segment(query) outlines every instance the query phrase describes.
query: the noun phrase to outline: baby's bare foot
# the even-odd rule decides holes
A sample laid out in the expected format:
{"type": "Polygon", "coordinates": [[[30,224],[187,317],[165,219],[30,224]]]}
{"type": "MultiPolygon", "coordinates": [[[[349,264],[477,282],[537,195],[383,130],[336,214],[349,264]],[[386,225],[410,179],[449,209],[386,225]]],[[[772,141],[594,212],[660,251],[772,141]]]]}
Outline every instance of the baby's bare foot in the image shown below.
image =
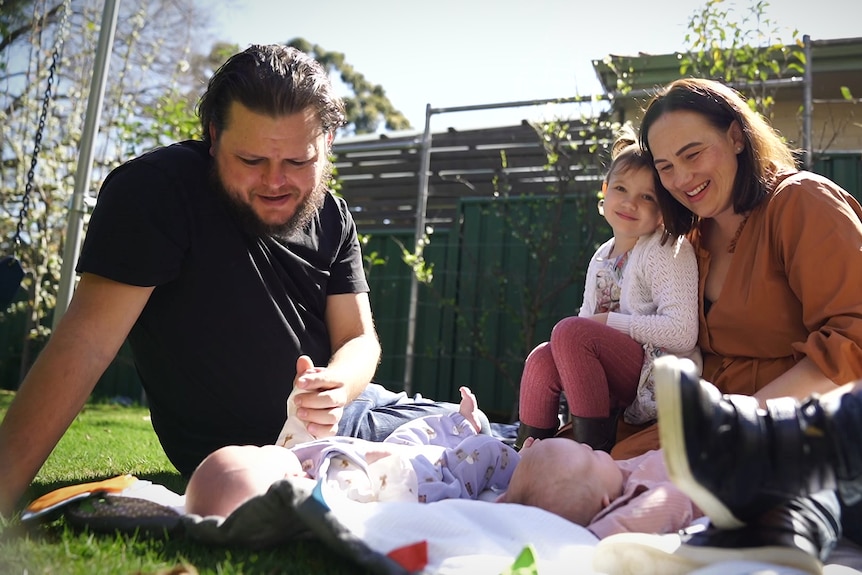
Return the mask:
{"type": "Polygon", "coordinates": [[[469,388],[463,386],[458,389],[461,395],[461,400],[459,408],[460,414],[470,423],[477,433],[480,432],[481,428],[478,404],[476,397],[469,388]]]}

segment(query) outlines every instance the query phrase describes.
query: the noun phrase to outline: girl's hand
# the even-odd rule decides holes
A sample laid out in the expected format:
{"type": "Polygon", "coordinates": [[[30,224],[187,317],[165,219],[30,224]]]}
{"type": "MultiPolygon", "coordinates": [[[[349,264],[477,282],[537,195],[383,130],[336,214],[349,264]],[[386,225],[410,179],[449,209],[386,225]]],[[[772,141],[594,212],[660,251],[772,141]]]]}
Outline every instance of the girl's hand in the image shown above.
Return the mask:
{"type": "Polygon", "coordinates": [[[602,324],[607,325],[607,323],[608,313],[599,313],[601,314],[596,314],[590,317],[590,319],[597,322],[602,324]]]}

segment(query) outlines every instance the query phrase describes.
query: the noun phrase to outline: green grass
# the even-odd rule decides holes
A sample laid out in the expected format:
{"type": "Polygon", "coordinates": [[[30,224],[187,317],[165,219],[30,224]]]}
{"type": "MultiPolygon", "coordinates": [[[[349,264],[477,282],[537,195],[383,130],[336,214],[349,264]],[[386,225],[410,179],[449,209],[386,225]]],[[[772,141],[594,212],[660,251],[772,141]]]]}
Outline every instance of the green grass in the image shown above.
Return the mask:
{"type": "MultiPolygon", "coordinates": [[[[190,573],[227,575],[246,574],[310,574],[333,575],[365,573],[357,565],[333,553],[332,549],[318,541],[295,541],[273,549],[253,551],[248,549],[206,546],[180,537],[166,539],[126,533],[100,534],[72,527],[62,518],[33,526],[20,524],[17,515],[0,524],[0,574],[60,574],[64,575],[185,573],[177,567],[185,566],[190,573]]],[[[22,501],[26,503],[43,494],[63,486],[102,479],[126,473],[163,485],[179,494],[184,492],[185,482],[166,457],[154,433],[145,408],[90,403],[75,420],[35,479],[22,501]]],[[[0,390],[0,416],[4,415],[13,396],[11,392],[0,390]]]]}

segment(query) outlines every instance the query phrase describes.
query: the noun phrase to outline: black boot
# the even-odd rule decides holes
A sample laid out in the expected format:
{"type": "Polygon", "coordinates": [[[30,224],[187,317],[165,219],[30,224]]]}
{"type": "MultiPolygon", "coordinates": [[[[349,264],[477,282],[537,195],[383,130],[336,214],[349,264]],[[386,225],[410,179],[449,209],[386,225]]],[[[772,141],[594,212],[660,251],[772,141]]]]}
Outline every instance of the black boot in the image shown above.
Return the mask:
{"type": "Polygon", "coordinates": [[[590,446],[594,449],[608,452],[612,449],[616,442],[617,426],[620,410],[615,408],[609,416],[596,418],[584,417],[572,415],[571,418],[573,440],[586,444],[590,446]]]}
{"type": "Polygon", "coordinates": [[[538,428],[519,423],[517,435],[513,448],[517,451],[520,451],[527,438],[532,437],[536,439],[543,439],[552,437],[557,433],[557,428],[538,428]]]}
{"type": "Polygon", "coordinates": [[[852,404],[852,408],[842,405],[839,409],[813,396],[801,404],[793,398],[768,399],[766,409],[760,408],[755,398],[741,395],[723,395],[711,384],[697,377],[689,363],[669,355],[656,360],[654,364],[661,444],[670,477],[719,528],[739,527],[779,504],[794,497],[839,487],[842,496],[858,496],[862,487],[862,451],[855,445],[862,433],[862,398],[848,394],[841,403],[852,404]]]}
{"type": "Polygon", "coordinates": [[[824,491],[814,495],[792,499],[766,512],[748,525],[735,529],[722,529],[714,527],[696,527],[680,534],[668,535],[652,535],[636,533],[624,533],[610,536],[599,542],[594,553],[593,570],[610,575],[633,574],[644,575],[667,575],[687,573],[708,565],[729,561],[753,561],[783,565],[818,575],[822,572],[822,565],[841,537],[839,504],[834,491],[824,491]]]}

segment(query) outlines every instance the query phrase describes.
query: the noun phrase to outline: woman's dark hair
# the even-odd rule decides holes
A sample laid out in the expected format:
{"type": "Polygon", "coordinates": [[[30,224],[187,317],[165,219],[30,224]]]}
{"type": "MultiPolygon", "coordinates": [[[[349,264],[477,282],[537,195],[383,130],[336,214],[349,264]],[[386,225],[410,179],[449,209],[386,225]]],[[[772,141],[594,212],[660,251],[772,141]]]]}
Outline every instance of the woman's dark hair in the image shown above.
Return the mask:
{"type": "MultiPolygon", "coordinates": [[[[718,130],[727,131],[735,121],[740,126],[744,142],[744,149],[738,156],[738,167],[734,182],[733,195],[733,209],[738,214],[747,213],[758,205],[771,193],[776,174],[782,171],[797,169],[793,152],[779,135],[760,114],[754,111],[737,91],[717,81],[693,78],[678,79],[657,91],[647,105],[640,127],[640,144],[649,154],[649,131],[656,120],[666,113],[677,111],[691,111],[699,114],[718,130]]],[[[666,229],[673,235],[684,234],[691,230],[699,218],[671,196],[663,187],[659,189],[659,201],[666,229]]]]}
{"type": "Polygon", "coordinates": [[[228,113],[232,102],[238,102],[253,112],[274,116],[290,115],[301,111],[310,106],[314,108],[325,133],[333,132],[346,123],[343,101],[335,94],[327,73],[322,65],[305,53],[292,47],[276,44],[264,45],[252,45],[247,49],[232,56],[215,72],[198,104],[203,140],[211,144],[210,125],[214,126],[217,134],[221,133],[228,121],[228,113]]]}

